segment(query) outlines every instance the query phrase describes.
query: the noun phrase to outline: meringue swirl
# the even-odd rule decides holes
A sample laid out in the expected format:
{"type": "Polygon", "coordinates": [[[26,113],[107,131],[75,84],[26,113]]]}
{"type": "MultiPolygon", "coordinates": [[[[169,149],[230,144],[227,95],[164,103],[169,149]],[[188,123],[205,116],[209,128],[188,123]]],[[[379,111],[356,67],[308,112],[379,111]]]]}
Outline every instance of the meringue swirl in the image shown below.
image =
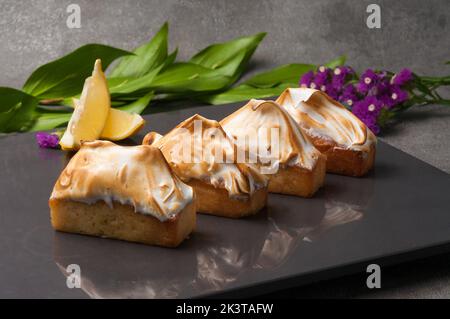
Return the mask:
{"type": "Polygon", "coordinates": [[[107,141],[84,142],[81,148],[70,161],[57,180],[50,199],[61,199],[77,201],[89,204],[104,200],[112,209],[114,201],[133,206],[136,212],[153,216],[163,222],[174,217],[188,204],[193,200],[193,189],[182,182],[172,171],[158,148],[146,145],[126,147],[117,145],[107,141]]]}
{"type": "Polygon", "coordinates": [[[376,141],[375,135],[354,115],[341,104],[331,98],[321,91],[307,88],[288,88],[276,100],[294,119],[308,135],[332,141],[339,147],[346,149],[363,150],[368,150],[376,141]]]}
{"type": "MultiPolygon", "coordinates": [[[[283,108],[273,101],[269,101],[252,99],[248,103],[238,110],[225,118],[220,122],[226,132],[237,139],[243,136],[249,136],[254,130],[261,132],[264,128],[268,133],[268,129],[278,129],[278,137],[273,141],[274,136],[267,137],[273,142],[275,142],[274,147],[268,145],[267,148],[276,148],[279,154],[272,153],[265,155],[270,158],[272,163],[290,166],[297,166],[304,169],[312,170],[321,154],[305,136],[293,119],[283,108]]],[[[258,150],[258,164],[264,166],[267,159],[263,158],[262,154],[258,150]]],[[[264,144],[259,141],[259,149],[264,144]]],[[[251,146],[246,149],[251,153],[251,146]]]]}
{"type": "Polygon", "coordinates": [[[234,143],[226,134],[219,122],[205,118],[197,114],[182,122],[167,134],[163,136],[151,131],[144,139],[143,143],[152,145],[161,149],[162,152],[174,171],[183,181],[188,182],[193,178],[212,185],[217,188],[225,188],[231,198],[240,199],[245,199],[259,189],[267,186],[269,180],[258,172],[257,168],[250,164],[238,161],[234,143]]]}

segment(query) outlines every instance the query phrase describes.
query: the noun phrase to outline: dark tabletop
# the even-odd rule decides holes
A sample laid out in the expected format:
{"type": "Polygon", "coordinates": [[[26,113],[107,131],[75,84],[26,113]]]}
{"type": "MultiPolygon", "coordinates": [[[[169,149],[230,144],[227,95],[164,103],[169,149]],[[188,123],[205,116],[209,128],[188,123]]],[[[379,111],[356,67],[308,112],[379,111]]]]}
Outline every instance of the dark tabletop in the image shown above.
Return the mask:
{"type": "MultiPolygon", "coordinates": [[[[328,174],[323,187],[311,198],[270,194],[267,207],[255,216],[239,220],[203,215],[199,214],[196,232],[177,249],[160,248],[106,239],[55,232],[51,227],[49,219],[48,199],[57,177],[69,159],[69,154],[59,150],[39,149],[33,133],[6,136],[0,138],[1,159],[0,202],[0,266],[3,274],[0,278],[0,297],[111,297],[124,298],[133,297],[154,298],[216,296],[256,296],[320,280],[342,276],[351,273],[364,273],[368,264],[375,263],[384,266],[450,250],[450,197],[446,196],[450,185],[449,175],[382,142],[378,143],[375,167],[366,177],[357,178],[328,174]],[[81,268],[81,289],[68,289],[66,285],[67,267],[75,264],[81,268]]],[[[241,103],[231,105],[203,106],[175,111],[146,115],[147,123],[140,134],[122,143],[127,145],[140,143],[144,134],[150,130],[164,134],[181,121],[196,113],[218,121],[240,107],[241,103]]]]}
{"type": "MultiPolygon", "coordinates": [[[[67,29],[66,24],[66,4],[52,1],[22,1],[3,0],[0,4],[0,62],[0,86],[20,87],[30,72],[39,65],[70,51],[83,44],[90,42],[99,42],[130,49],[148,39],[166,19],[170,24],[170,41],[173,47],[180,46],[180,58],[187,58],[206,45],[241,35],[265,31],[270,32],[258,50],[252,68],[253,72],[283,63],[298,62],[321,63],[341,54],[347,54],[349,64],[359,70],[369,67],[386,68],[395,71],[407,66],[419,74],[442,75],[449,73],[442,63],[449,60],[450,14],[447,0],[434,0],[426,1],[414,0],[378,1],[382,9],[382,29],[370,30],[365,26],[366,6],[374,1],[331,0],[307,1],[235,1],[217,2],[191,1],[187,2],[171,1],[77,1],[81,8],[82,20],[82,29],[67,29]]],[[[364,275],[342,279],[282,293],[276,296],[364,297],[445,298],[450,296],[450,255],[444,256],[383,270],[383,289],[371,292],[366,288],[364,275]]],[[[450,110],[440,106],[432,106],[424,110],[414,110],[404,115],[402,123],[382,134],[383,140],[445,171],[450,173],[450,110]]],[[[16,172],[12,166],[7,173],[27,178],[28,172],[16,172]]]]}

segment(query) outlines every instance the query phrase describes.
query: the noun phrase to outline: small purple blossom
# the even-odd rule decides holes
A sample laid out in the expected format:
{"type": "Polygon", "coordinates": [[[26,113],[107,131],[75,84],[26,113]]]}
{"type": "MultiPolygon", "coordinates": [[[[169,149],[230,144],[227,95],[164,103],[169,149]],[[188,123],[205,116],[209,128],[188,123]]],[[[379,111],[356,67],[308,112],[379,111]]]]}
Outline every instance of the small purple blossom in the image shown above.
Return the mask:
{"type": "Polygon", "coordinates": [[[325,84],[320,87],[320,90],[326,93],[333,99],[337,100],[339,95],[338,91],[330,84],[325,84]]]}
{"type": "Polygon", "coordinates": [[[313,82],[315,84],[315,88],[318,89],[325,85],[325,86],[329,84],[330,82],[331,69],[320,66],[322,67],[319,67],[318,71],[315,76],[313,82]]]}
{"type": "Polygon", "coordinates": [[[377,83],[378,79],[378,75],[371,69],[367,69],[361,76],[359,83],[357,85],[358,92],[365,94],[369,92],[377,83]]]}
{"type": "Polygon", "coordinates": [[[351,107],[353,104],[359,100],[355,86],[352,84],[347,84],[342,91],[342,92],[338,99],[340,102],[345,104],[351,107]]]}
{"type": "Polygon", "coordinates": [[[407,92],[399,87],[400,86],[390,85],[389,90],[386,91],[381,95],[379,97],[380,100],[386,108],[390,109],[408,100],[409,97],[407,92]]]}
{"type": "Polygon", "coordinates": [[[353,114],[355,115],[372,130],[375,134],[379,134],[380,128],[377,123],[377,119],[381,111],[382,107],[382,103],[374,96],[367,96],[362,100],[354,103],[352,110],[353,114]]]}
{"type": "Polygon", "coordinates": [[[37,133],[36,134],[36,139],[39,146],[39,147],[44,148],[57,148],[59,144],[59,139],[58,135],[44,132],[39,132],[37,133]]]}
{"type": "Polygon", "coordinates": [[[345,78],[346,77],[337,76],[333,76],[331,83],[332,87],[337,91],[341,91],[344,86],[346,81],[345,78]]]}
{"type": "Polygon", "coordinates": [[[390,83],[389,78],[384,77],[384,75],[380,75],[376,84],[369,92],[369,95],[375,95],[379,97],[390,92],[392,86],[390,83]]]}
{"type": "Polygon", "coordinates": [[[331,82],[335,90],[340,91],[341,91],[345,84],[349,78],[354,73],[352,69],[350,67],[346,66],[339,66],[341,67],[336,67],[333,72],[331,82]]]}
{"type": "Polygon", "coordinates": [[[399,104],[405,102],[407,99],[408,101],[408,93],[404,90],[397,86],[393,86],[391,89],[391,94],[390,96],[392,100],[396,102],[395,104],[399,104]]]}
{"type": "Polygon", "coordinates": [[[413,74],[410,69],[404,68],[406,69],[403,69],[399,72],[393,76],[391,80],[392,84],[399,86],[403,86],[405,85],[412,80],[413,76],[413,74]]]}
{"type": "Polygon", "coordinates": [[[313,71],[309,71],[302,75],[300,79],[299,86],[304,88],[308,88],[312,82],[314,78],[314,73],[313,71]]]}

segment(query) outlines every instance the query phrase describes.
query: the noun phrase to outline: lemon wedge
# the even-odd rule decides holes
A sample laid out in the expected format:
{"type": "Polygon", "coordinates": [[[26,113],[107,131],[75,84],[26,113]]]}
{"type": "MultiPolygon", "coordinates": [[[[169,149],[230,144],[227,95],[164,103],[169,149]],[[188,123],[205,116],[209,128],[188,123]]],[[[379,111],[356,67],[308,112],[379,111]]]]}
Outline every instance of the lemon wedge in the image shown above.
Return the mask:
{"type": "Polygon", "coordinates": [[[130,113],[123,111],[117,109],[111,108],[104,128],[99,138],[115,141],[121,140],[129,137],[133,135],[142,128],[145,123],[145,121],[139,114],[135,113],[130,113]]]}
{"type": "Polygon", "coordinates": [[[63,136],[60,141],[60,145],[63,150],[75,150],[79,148],[82,141],[91,141],[99,138],[105,126],[110,110],[110,96],[106,79],[103,72],[100,59],[96,59],[93,72],[91,77],[88,77],[85,81],[79,102],[72,115],[67,128],[63,136]]]}
{"type": "MultiPolygon", "coordinates": [[[[103,130],[100,136],[101,139],[105,139],[113,141],[121,140],[129,137],[136,133],[145,123],[145,121],[139,114],[135,113],[130,113],[117,109],[111,108],[103,130]]],[[[73,105],[76,109],[80,102],[80,100],[73,98],[73,105]]]]}
{"type": "Polygon", "coordinates": [[[129,137],[136,133],[145,124],[145,120],[137,113],[130,113],[116,109],[110,107],[110,97],[107,82],[101,66],[101,61],[97,58],[92,75],[92,76],[86,79],[80,99],[73,99],[73,103],[74,111],[70,120],[67,128],[60,142],[62,150],[75,150],[79,148],[82,141],[92,141],[100,138],[115,141],[124,139],[129,137]]]}

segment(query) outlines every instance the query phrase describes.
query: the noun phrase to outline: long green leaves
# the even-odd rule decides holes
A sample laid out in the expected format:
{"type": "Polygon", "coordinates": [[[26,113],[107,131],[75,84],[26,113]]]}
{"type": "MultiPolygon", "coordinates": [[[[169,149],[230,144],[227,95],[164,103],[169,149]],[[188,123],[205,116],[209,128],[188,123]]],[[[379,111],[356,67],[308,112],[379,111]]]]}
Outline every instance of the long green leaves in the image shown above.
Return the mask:
{"type": "Polygon", "coordinates": [[[149,104],[151,100],[154,96],[154,92],[150,91],[145,95],[137,100],[129,104],[123,106],[117,107],[117,109],[131,113],[138,113],[138,114],[142,113],[149,104]]]}
{"type": "Polygon", "coordinates": [[[132,77],[136,78],[142,76],[158,67],[166,60],[168,53],[168,25],[166,22],[153,38],[147,43],[137,48],[133,51],[134,55],[121,58],[120,62],[112,71],[110,75],[112,77],[132,77]]]}
{"type": "Polygon", "coordinates": [[[35,109],[38,101],[34,97],[23,92],[12,88],[0,87],[0,132],[5,133],[17,131],[24,131],[30,128],[35,118],[35,109]]]}
{"type": "Polygon", "coordinates": [[[231,41],[211,45],[202,50],[191,58],[190,62],[214,70],[219,70],[221,74],[228,76],[235,80],[241,75],[245,68],[245,67],[261,41],[265,38],[266,33],[259,33],[254,35],[246,37],[241,37],[231,41]]]}
{"type": "MultiPolygon", "coordinates": [[[[249,100],[252,98],[265,98],[277,96],[283,92],[287,87],[296,87],[301,76],[307,72],[317,69],[318,65],[308,64],[287,64],[255,75],[238,86],[225,91],[209,95],[201,95],[194,97],[197,100],[215,105],[249,100]]],[[[325,64],[326,67],[334,68],[344,64],[346,59],[345,56],[341,56],[325,64]]]]}
{"type": "Polygon", "coordinates": [[[143,76],[141,77],[110,78],[108,82],[110,89],[110,93],[114,96],[126,95],[131,94],[135,96],[140,96],[140,92],[148,92],[148,89],[152,87],[152,83],[157,75],[163,67],[163,65],[159,65],[156,69],[152,70],[143,76]]]}
{"type": "Polygon", "coordinates": [[[198,97],[197,100],[216,105],[230,103],[234,102],[245,101],[254,98],[267,98],[272,97],[278,95],[284,91],[289,86],[283,85],[277,87],[267,88],[260,88],[254,87],[247,85],[241,85],[235,88],[232,88],[224,92],[213,95],[203,96],[198,97]]]}
{"type": "Polygon", "coordinates": [[[231,77],[223,75],[220,71],[211,69],[192,63],[175,63],[169,67],[155,78],[151,86],[151,87],[159,92],[164,93],[201,92],[219,90],[227,86],[231,77]]]}
{"type": "Polygon", "coordinates": [[[252,36],[243,37],[223,43],[210,45],[192,57],[189,62],[176,63],[169,66],[154,79],[151,88],[161,93],[174,93],[205,92],[222,90],[226,88],[230,85],[241,75],[244,70],[246,65],[256,49],[258,45],[264,37],[266,33],[260,33],[252,36]]]}
{"type": "Polygon", "coordinates": [[[72,113],[66,112],[46,112],[39,110],[37,112],[38,115],[34,124],[30,127],[30,131],[40,131],[53,129],[65,124],[68,123],[72,113]]]}
{"type": "Polygon", "coordinates": [[[281,84],[287,84],[287,83],[295,85],[298,83],[300,76],[309,71],[315,70],[317,66],[310,64],[290,64],[281,66],[269,71],[258,74],[243,83],[256,87],[261,88],[268,88],[280,85],[281,84]]]}
{"type": "Polygon", "coordinates": [[[80,93],[85,79],[91,74],[94,63],[96,59],[101,58],[104,70],[108,67],[111,62],[120,57],[131,53],[126,51],[108,46],[97,44],[88,44],[59,59],[39,67],[28,79],[22,88],[24,92],[34,96],[39,99],[58,99],[73,96],[80,93]]]}
{"type": "Polygon", "coordinates": [[[286,88],[298,85],[299,78],[305,73],[312,70],[316,70],[317,66],[309,64],[289,64],[278,67],[272,70],[263,72],[256,75],[245,81],[240,85],[223,92],[210,95],[199,96],[195,99],[212,104],[222,104],[243,101],[253,98],[266,98],[278,95],[286,88]]]}

